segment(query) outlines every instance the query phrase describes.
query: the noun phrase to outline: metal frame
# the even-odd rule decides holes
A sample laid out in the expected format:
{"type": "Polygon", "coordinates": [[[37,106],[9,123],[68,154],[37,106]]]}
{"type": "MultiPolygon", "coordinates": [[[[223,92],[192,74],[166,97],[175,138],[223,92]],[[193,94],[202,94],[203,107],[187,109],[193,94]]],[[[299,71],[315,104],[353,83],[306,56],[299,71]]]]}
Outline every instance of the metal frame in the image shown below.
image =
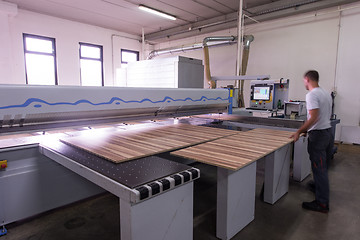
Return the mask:
{"type": "MultiPolygon", "coordinates": [[[[183,171],[166,178],[171,184],[167,189],[158,181],[160,188],[157,192],[153,192],[155,188],[150,187],[151,183],[144,185],[150,192],[145,198],[137,189],[132,189],[101,174],[75,161],[48,147],[37,144],[11,148],[0,148],[1,156],[10,160],[14,158],[13,167],[9,173],[0,174],[0,184],[5,192],[10,191],[9,195],[0,195],[0,224],[7,224],[72,202],[78,200],[76,196],[88,197],[90,193],[100,193],[104,189],[119,197],[120,213],[120,231],[122,240],[140,240],[144,239],[155,240],[161,239],[170,240],[192,240],[193,234],[193,181],[201,176],[198,169],[197,174],[193,175],[193,168],[189,167],[190,170],[183,171]],[[56,188],[56,193],[51,192],[54,188],[52,181],[45,181],[53,176],[59,177],[58,173],[65,181],[61,181],[64,188],[60,189],[56,188]],[[80,185],[74,184],[74,188],[65,187],[72,182],[81,181],[80,185]],[[21,203],[21,196],[27,196],[26,205],[21,203]],[[83,190],[71,195],[73,190],[79,187],[83,190]],[[37,155],[32,156],[20,150],[29,151],[37,155]],[[37,204],[46,198],[47,204],[37,204]],[[41,187],[37,180],[43,179],[41,187]],[[188,173],[189,178],[185,178],[184,172],[188,173]],[[176,174],[181,180],[173,178],[176,174]],[[69,191],[69,197],[64,190],[69,191]],[[84,189],[89,185],[90,189],[84,189]]],[[[52,145],[52,138],[43,140],[52,145]]]]}
{"type": "Polygon", "coordinates": [[[242,75],[238,76],[212,76],[212,80],[216,81],[220,81],[239,80],[265,80],[263,81],[270,79],[270,75],[242,75]]]}
{"type": "Polygon", "coordinates": [[[119,197],[120,213],[120,235],[122,240],[141,240],[145,239],[154,240],[162,239],[169,240],[192,240],[193,234],[193,182],[192,180],[177,187],[176,186],[170,190],[154,196],[143,201],[139,200],[137,191],[129,188],[119,183],[64,156],[49,148],[40,146],[40,152],[60,164],[108,191],[119,197]]]}

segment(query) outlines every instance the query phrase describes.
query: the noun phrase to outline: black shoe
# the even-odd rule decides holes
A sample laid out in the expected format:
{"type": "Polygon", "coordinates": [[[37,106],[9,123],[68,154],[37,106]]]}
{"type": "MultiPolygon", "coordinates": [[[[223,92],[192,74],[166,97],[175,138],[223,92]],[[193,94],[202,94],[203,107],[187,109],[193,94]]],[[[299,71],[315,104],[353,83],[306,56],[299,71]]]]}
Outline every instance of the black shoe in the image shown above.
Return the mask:
{"type": "Polygon", "coordinates": [[[303,202],[302,204],[302,208],[309,210],[314,211],[325,213],[328,213],[329,211],[329,206],[326,204],[319,203],[319,202],[315,200],[311,202],[303,202]]]}
{"type": "Polygon", "coordinates": [[[311,192],[315,193],[315,188],[316,190],[315,183],[315,182],[311,180],[311,182],[310,180],[307,184],[307,187],[311,192]]]}

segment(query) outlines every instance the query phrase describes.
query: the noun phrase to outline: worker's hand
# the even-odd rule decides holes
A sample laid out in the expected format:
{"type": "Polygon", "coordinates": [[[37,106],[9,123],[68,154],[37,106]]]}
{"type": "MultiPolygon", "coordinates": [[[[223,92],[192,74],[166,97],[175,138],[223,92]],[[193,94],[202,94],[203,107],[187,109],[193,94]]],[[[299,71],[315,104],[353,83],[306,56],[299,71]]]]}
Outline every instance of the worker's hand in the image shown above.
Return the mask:
{"type": "Polygon", "coordinates": [[[292,138],[293,138],[295,142],[299,139],[300,135],[301,134],[297,132],[293,134],[289,137],[292,138]]]}

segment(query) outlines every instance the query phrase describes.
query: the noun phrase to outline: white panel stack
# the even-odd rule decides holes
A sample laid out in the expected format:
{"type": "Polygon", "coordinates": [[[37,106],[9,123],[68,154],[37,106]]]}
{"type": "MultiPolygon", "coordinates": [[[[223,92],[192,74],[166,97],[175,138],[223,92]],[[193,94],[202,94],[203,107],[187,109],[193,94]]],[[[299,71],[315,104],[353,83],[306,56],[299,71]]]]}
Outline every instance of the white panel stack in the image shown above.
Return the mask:
{"type": "Polygon", "coordinates": [[[126,82],[122,82],[122,86],[133,87],[142,87],[149,88],[153,87],[160,88],[203,88],[204,76],[204,69],[201,60],[177,56],[175,57],[141,61],[130,63],[128,64],[126,78],[126,82]]]}

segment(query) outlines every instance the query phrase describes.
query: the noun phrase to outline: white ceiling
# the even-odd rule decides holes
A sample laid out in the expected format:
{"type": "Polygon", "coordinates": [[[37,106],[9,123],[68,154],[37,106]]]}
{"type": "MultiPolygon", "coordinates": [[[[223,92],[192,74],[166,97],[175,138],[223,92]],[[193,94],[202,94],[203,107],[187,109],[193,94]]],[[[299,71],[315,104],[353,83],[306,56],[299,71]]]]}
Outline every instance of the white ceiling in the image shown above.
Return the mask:
{"type": "MultiPolygon", "coordinates": [[[[179,29],[183,28],[187,29],[201,23],[206,24],[211,23],[212,19],[218,21],[219,18],[227,19],[227,22],[231,21],[235,22],[239,5],[239,0],[4,0],[16,4],[19,8],[66,19],[85,23],[133,34],[140,35],[143,27],[146,35],[150,36],[154,39],[164,37],[164,33],[168,37],[179,33],[179,29]],[[177,17],[176,21],[167,20],[142,11],[137,8],[141,4],[169,13],[177,17]]],[[[294,9],[294,14],[299,6],[306,5],[322,3],[327,6],[336,3],[342,4],[355,1],[333,0],[244,0],[244,12],[248,15],[254,17],[290,8],[294,9]]],[[[307,7],[308,11],[313,8],[307,7]]]]}
{"type": "Polygon", "coordinates": [[[145,33],[150,33],[165,29],[174,27],[210,18],[224,14],[237,11],[239,2],[238,0],[7,0],[5,1],[17,4],[19,8],[67,19],[86,23],[139,35],[144,27],[145,33]],[[143,4],[161,10],[177,17],[176,21],[167,20],[142,11],[138,9],[138,4],[143,4]]]}

